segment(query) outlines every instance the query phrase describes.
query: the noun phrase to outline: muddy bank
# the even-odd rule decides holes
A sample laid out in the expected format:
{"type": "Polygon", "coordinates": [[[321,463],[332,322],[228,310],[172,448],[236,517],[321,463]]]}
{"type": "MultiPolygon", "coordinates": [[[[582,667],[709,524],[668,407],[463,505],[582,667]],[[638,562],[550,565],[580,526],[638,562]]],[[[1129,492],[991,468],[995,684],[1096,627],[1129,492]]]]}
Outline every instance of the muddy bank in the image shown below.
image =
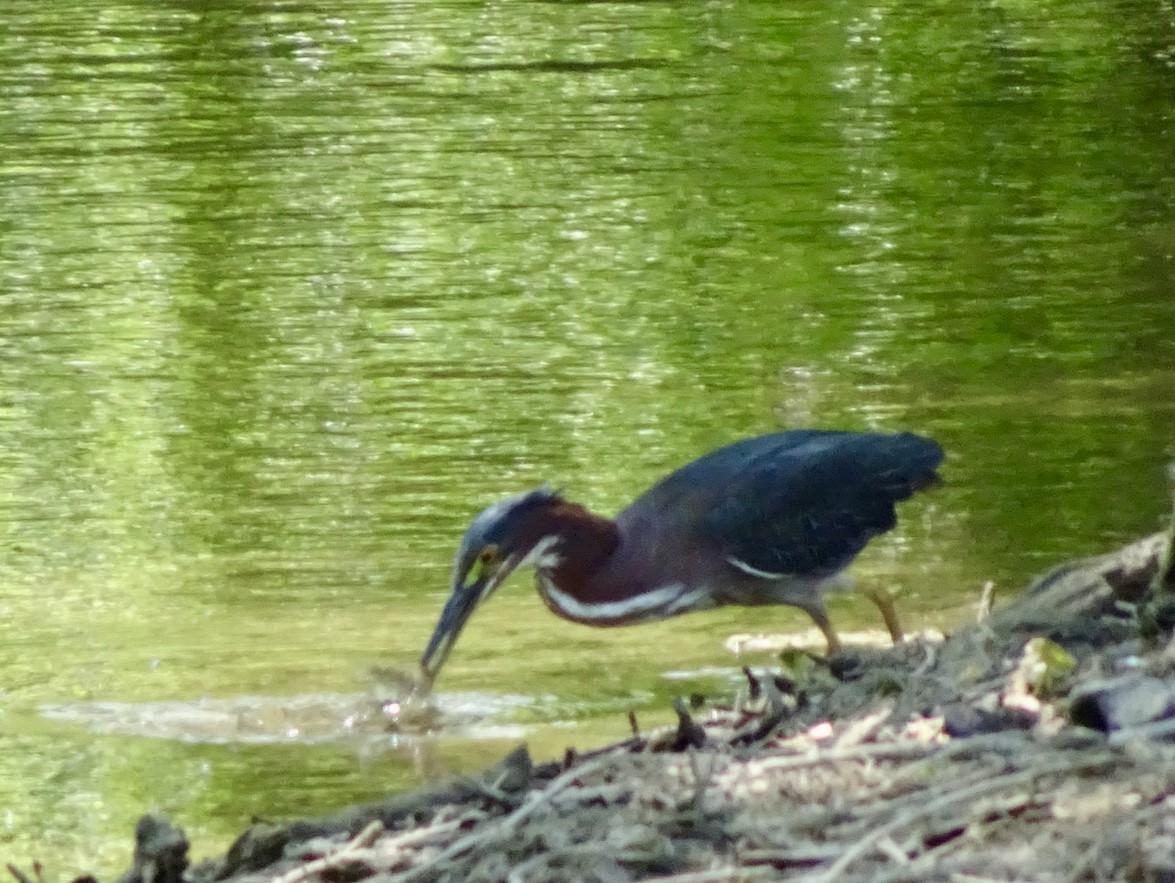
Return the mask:
{"type": "MultiPolygon", "coordinates": [[[[135,864],[117,883],[412,881],[718,880],[1175,880],[1175,588],[1169,537],[1158,533],[1111,554],[1064,565],[1043,578],[1018,599],[944,639],[918,638],[892,649],[859,651],[822,666],[799,654],[788,655],[777,672],[748,672],[747,686],[729,707],[679,706],[679,726],[661,733],[634,733],[606,749],[536,766],[522,747],[477,778],[464,778],[320,818],[252,826],[221,857],[190,865],[182,831],[161,819],[145,817],[136,830],[135,864]]],[[[21,883],[31,883],[28,872],[12,868],[21,883]]]]}

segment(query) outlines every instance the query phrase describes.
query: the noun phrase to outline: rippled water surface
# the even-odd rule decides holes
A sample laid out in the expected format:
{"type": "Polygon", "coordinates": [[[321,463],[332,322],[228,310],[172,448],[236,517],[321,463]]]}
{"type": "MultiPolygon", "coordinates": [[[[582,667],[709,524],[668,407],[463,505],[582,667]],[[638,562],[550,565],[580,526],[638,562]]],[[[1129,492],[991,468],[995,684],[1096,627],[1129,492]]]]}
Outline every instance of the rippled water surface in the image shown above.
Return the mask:
{"type": "MultiPolygon", "coordinates": [[[[911,626],[951,628],[990,579],[1006,594],[1062,558],[1095,553],[1158,527],[1167,503],[1160,470],[1175,448],[1175,15],[1169,3],[937,4],[932,18],[917,4],[636,3],[180,3],[8,1],[0,15],[0,622],[0,844],[8,860],[61,876],[128,865],[133,822],[144,809],[166,810],[193,836],[197,856],[222,849],[250,817],[317,813],[493,761],[523,737],[540,757],[626,735],[629,709],[652,726],[682,691],[728,695],[738,665],[772,658],[728,650],[730,635],[809,628],[799,611],[725,610],[632,629],[597,631],[555,620],[518,576],[472,620],[438,686],[446,723],[435,737],[348,726],[369,711],[368,670],[414,663],[437,617],[457,540],[473,513],[500,496],[546,482],[609,514],[669,469],[741,435],[805,426],[922,431],[948,449],[943,486],[903,507],[900,530],[869,547],[855,571],[892,587],[911,626]]],[[[873,608],[851,595],[833,602],[833,619],[849,628],[877,627],[873,608]]]]}

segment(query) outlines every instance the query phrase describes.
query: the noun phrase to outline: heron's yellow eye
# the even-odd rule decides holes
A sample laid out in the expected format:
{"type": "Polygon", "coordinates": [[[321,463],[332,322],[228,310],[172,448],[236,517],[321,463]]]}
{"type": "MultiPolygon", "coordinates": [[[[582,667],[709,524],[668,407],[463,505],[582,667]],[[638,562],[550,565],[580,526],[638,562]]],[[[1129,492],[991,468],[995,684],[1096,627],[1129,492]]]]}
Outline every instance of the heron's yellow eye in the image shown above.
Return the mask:
{"type": "Polygon", "coordinates": [[[484,572],[487,569],[492,568],[499,562],[499,551],[497,546],[490,545],[483,548],[478,556],[478,562],[484,572]]]}

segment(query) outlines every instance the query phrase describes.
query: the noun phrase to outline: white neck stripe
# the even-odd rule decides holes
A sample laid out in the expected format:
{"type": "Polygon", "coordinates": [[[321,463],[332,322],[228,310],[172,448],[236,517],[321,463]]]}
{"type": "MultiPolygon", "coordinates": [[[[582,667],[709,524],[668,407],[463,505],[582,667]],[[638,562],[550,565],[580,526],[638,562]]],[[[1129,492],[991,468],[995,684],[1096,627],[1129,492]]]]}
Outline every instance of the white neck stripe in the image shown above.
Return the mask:
{"type": "Polygon", "coordinates": [[[771,572],[758,569],[745,562],[733,557],[726,557],[727,562],[742,572],[754,577],[771,580],[778,580],[784,577],[784,573],[771,572]]]}
{"type": "Polygon", "coordinates": [[[699,608],[698,602],[709,593],[703,586],[684,593],[682,584],[677,583],[666,586],[623,600],[598,603],[580,602],[569,594],[557,588],[550,579],[540,572],[538,576],[539,591],[549,603],[567,618],[585,622],[627,621],[632,622],[666,617],[699,608]]]}
{"type": "Polygon", "coordinates": [[[554,548],[560,540],[559,535],[547,535],[540,539],[530,551],[522,558],[517,566],[520,569],[532,564],[537,569],[553,569],[560,563],[561,557],[554,548]]]}

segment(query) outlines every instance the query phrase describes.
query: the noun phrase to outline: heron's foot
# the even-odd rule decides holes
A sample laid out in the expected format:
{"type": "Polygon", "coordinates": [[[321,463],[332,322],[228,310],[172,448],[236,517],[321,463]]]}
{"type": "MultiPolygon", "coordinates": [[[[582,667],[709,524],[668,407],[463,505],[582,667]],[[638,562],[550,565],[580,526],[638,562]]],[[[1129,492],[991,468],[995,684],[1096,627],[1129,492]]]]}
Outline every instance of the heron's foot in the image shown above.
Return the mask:
{"type": "Polygon", "coordinates": [[[842,682],[849,682],[858,680],[865,674],[866,668],[863,659],[860,654],[852,650],[840,650],[834,654],[829,654],[826,661],[830,673],[838,680],[842,682]]]}

